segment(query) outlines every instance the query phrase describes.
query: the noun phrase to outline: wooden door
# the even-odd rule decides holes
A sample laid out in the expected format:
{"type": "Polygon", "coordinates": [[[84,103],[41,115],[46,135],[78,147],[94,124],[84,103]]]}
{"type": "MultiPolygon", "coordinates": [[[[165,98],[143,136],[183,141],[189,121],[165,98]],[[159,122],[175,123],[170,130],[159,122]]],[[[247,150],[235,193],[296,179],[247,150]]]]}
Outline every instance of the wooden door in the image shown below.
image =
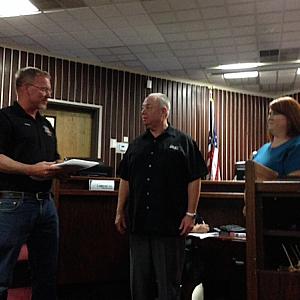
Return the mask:
{"type": "Polygon", "coordinates": [[[79,157],[86,158],[91,157],[92,153],[92,129],[93,117],[92,112],[88,111],[74,111],[63,109],[47,109],[44,114],[46,116],[54,117],[55,122],[55,126],[58,143],[58,150],[60,154],[62,159],[66,157],[79,157]]]}

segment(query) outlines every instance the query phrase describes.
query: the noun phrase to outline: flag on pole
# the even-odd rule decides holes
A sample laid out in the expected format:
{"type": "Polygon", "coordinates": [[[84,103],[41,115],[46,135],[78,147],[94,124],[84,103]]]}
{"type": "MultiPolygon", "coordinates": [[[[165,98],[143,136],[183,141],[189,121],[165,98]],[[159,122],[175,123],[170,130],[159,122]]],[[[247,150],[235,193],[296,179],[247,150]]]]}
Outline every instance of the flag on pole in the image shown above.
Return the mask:
{"type": "Polygon", "coordinates": [[[212,180],[221,180],[220,171],[220,167],[218,151],[218,144],[217,135],[215,127],[214,116],[214,101],[212,95],[212,90],[210,90],[209,93],[209,103],[210,103],[209,107],[210,113],[209,128],[208,147],[207,162],[208,172],[207,179],[212,180]]]}

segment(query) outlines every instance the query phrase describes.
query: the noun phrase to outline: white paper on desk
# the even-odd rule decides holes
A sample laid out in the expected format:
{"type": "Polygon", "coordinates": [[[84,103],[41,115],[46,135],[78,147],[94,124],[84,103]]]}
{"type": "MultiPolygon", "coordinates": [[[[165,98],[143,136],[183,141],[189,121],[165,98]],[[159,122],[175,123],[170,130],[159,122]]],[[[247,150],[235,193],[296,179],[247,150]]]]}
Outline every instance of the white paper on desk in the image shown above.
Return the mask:
{"type": "Polygon", "coordinates": [[[198,238],[203,239],[211,237],[219,237],[219,233],[217,232],[210,232],[206,233],[189,233],[188,236],[193,236],[198,238]]]}
{"type": "Polygon", "coordinates": [[[72,159],[59,163],[55,164],[52,166],[57,166],[64,169],[79,170],[86,169],[95,166],[99,164],[98,162],[84,160],[78,159],[72,159]]]}

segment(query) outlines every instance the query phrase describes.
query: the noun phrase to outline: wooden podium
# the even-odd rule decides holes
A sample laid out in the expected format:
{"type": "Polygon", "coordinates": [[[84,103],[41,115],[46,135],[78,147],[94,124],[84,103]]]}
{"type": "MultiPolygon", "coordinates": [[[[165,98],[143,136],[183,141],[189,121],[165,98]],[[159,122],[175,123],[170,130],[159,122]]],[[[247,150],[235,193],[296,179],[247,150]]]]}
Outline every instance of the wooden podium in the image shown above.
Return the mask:
{"type": "MultiPolygon", "coordinates": [[[[56,181],[54,191],[59,216],[60,242],[59,250],[58,285],[70,284],[114,282],[129,282],[129,260],[128,239],[126,235],[121,235],[116,231],[114,223],[116,206],[117,206],[117,191],[89,191],[89,178],[85,177],[73,177],[64,181],[56,181]]],[[[119,179],[114,179],[117,184],[119,179]]]]}

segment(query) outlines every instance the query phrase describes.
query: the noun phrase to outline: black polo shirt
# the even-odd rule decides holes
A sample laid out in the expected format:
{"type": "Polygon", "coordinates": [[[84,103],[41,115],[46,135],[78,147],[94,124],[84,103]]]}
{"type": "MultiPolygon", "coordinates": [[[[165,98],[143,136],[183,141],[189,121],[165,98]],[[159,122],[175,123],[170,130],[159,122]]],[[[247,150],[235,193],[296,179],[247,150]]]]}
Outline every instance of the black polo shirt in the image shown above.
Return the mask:
{"type": "Polygon", "coordinates": [[[207,175],[207,168],[202,156],[195,142],[189,136],[170,126],[159,136],[155,139],[149,130],[132,142],[124,156],[120,166],[120,177],[125,180],[129,181],[129,189],[128,210],[130,231],[134,233],[143,233],[165,235],[178,235],[180,223],[186,212],[188,203],[188,183],[207,175]]]}
{"type": "MultiPolygon", "coordinates": [[[[34,164],[43,161],[56,161],[59,157],[57,150],[57,144],[54,130],[49,122],[42,116],[38,112],[35,119],[28,115],[16,101],[12,106],[4,108],[0,110],[0,154],[3,154],[16,161],[27,164],[34,164]]],[[[50,191],[52,181],[50,180],[41,181],[33,180],[30,176],[23,175],[0,173],[0,190],[4,190],[32,192],[50,191]]]]}

